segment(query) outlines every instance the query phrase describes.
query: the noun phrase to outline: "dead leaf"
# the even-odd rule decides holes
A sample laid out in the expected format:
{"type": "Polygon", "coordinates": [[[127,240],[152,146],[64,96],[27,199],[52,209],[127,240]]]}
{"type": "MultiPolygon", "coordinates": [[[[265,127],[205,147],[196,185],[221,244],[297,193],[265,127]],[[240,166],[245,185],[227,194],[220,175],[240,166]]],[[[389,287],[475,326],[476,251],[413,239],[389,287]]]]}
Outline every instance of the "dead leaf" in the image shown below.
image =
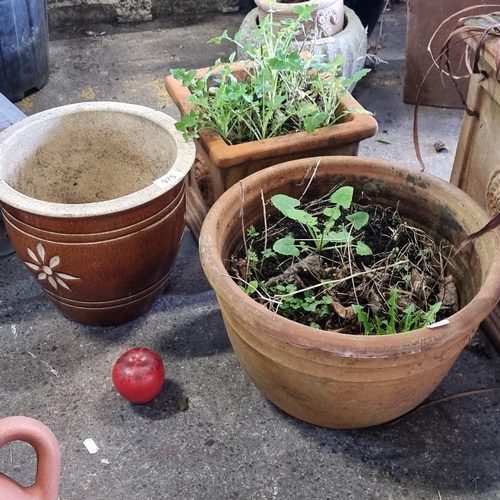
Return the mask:
{"type": "Polygon", "coordinates": [[[438,140],[433,145],[436,152],[441,153],[448,153],[449,151],[449,150],[445,144],[442,141],[438,140]]]}
{"type": "Polygon", "coordinates": [[[452,275],[450,275],[445,278],[443,298],[442,303],[444,307],[451,308],[453,309],[458,308],[458,295],[456,285],[452,275]]]}
{"type": "Polygon", "coordinates": [[[243,280],[247,280],[247,261],[242,258],[238,258],[235,263],[234,261],[232,264],[230,269],[232,273],[243,280]]]}
{"type": "Polygon", "coordinates": [[[332,305],[332,307],[335,313],[340,317],[344,319],[349,320],[353,319],[355,316],[355,314],[351,306],[345,307],[339,302],[335,300],[333,300],[332,305]]]}
{"type": "Polygon", "coordinates": [[[383,311],[384,304],[384,300],[373,290],[372,290],[369,295],[369,306],[373,314],[376,316],[380,315],[383,311]]]}

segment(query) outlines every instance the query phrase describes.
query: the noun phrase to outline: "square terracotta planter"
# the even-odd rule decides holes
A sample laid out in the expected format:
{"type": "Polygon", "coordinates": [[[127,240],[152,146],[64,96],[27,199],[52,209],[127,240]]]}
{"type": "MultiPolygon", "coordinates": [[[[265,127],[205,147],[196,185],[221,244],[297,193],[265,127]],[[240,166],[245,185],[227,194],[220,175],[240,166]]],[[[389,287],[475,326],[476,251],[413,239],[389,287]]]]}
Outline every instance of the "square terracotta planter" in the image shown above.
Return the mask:
{"type": "MultiPolygon", "coordinates": [[[[331,126],[318,129],[312,133],[300,132],[288,135],[234,145],[228,145],[218,133],[210,130],[200,130],[199,139],[195,139],[196,149],[196,158],[195,163],[188,177],[186,220],[187,224],[194,236],[198,239],[202,224],[208,211],[215,201],[228,189],[242,179],[253,173],[275,164],[300,158],[333,155],[357,155],[360,141],[374,135],[378,128],[377,122],[348,92],[342,100],[339,107],[340,111],[350,110],[342,122],[331,126]]],[[[182,114],[188,113],[194,106],[187,101],[190,95],[190,91],[171,75],[165,78],[165,87],[182,114]]],[[[206,73],[210,68],[198,69],[198,78],[206,73]]]]}

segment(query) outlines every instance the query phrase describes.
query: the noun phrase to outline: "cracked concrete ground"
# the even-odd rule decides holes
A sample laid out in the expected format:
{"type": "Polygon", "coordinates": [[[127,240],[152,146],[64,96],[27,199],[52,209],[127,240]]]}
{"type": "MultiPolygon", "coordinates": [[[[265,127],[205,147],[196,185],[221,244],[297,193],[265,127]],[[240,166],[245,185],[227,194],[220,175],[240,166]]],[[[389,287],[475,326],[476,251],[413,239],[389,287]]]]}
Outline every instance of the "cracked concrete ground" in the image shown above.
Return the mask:
{"type": "MultiPolygon", "coordinates": [[[[415,411],[399,422],[353,432],[319,429],[286,415],[265,399],[245,376],[229,344],[215,297],[202,273],[194,240],[187,229],[176,264],[165,293],[148,314],[124,326],[103,328],[83,326],[61,317],[15,255],[0,260],[0,417],[19,414],[35,417],[51,427],[58,440],[62,456],[60,500],[245,499],[279,499],[488,500],[500,498],[499,452],[500,393],[494,392],[448,400],[415,411]],[[167,369],[167,382],[157,399],[146,406],[133,406],[121,398],[112,387],[110,374],[113,363],[125,349],[142,344],[160,352],[167,369]],[[100,451],[89,455],[82,442],[92,437],[100,451]],[[178,400],[189,398],[189,409],[181,412],[178,400]]],[[[163,87],[163,77],[174,67],[203,67],[230,53],[229,45],[208,45],[204,42],[224,29],[234,33],[243,19],[242,13],[128,26],[85,26],[50,33],[51,78],[45,88],[16,104],[27,115],[56,106],[88,100],[111,100],[142,104],[177,116],[177,112],[163,87]]],[[[405,5],[396,3],[395,10],[385,14],[379,54],[385,62],[358,84],[353,94],[365,108],[375,113],[380,133],[362,143],[359,155],[394,160],[417,167],[412,144],[413,106],[403,104],[405,5]]],[[[498,353],[479,331],[430,400],[470,390],[496,387],[500,377],[498,353]]],[[[428,172],[449,178],[462,115],[458,109],[421,108],[421,144],[428,172]],[[432,145],[439,139],[449,147],[449,154],[436,154],[432,145]]],[[[0,470],[26,485],[34,479],[34,453],[29,446],[16,442],[0,449],[0,470]]]]}

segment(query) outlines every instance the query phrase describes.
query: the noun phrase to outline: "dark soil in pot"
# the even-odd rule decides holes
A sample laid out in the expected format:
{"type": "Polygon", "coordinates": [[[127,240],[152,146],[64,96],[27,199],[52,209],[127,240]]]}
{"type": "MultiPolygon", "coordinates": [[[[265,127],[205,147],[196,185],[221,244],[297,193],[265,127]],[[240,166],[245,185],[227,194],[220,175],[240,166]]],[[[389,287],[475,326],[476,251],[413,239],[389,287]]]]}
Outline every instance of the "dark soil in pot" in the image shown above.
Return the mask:
{"type": "Polygon", "coordinates": [[[270,309],[287,318],[309,326],[355,334],[378,334],[402,332],[421,327],[448,317],[458,310],[458,294],[447,261],[453,250],[446,242],[435,242],[429,235],[402,220],[397,211],[370,203],[366,197],[358,203],[343,203],[338,194],[342,191],[351,193],[352,188],[344,187],[304,206],[290,207],[296,203],[289,197],[273,198],[272,203],[281,213],[270,216],[264,225],[247,230],[246,241],[232,261],[229,271],[250,296],[270,309]],[[332,202],[337,197],[341,205],[332,202]]]}

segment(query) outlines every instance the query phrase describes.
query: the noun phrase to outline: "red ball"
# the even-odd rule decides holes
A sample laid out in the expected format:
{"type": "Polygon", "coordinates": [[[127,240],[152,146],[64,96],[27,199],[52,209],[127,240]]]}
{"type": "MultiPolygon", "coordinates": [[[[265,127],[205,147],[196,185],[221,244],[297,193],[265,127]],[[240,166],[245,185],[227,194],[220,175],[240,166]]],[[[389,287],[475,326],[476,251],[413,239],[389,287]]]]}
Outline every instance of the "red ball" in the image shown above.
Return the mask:
{"type": "Polygon", "coordinates": [[[136,404],[144,404],[149,402],[157,396],[163,386],[165,378],[165,369],[161,357],[153,350],[143,347],[136,347],[127,351],[119,357],[112,370],[112,381],[116,389],[120,395],[129,401],[136,404]]]}

